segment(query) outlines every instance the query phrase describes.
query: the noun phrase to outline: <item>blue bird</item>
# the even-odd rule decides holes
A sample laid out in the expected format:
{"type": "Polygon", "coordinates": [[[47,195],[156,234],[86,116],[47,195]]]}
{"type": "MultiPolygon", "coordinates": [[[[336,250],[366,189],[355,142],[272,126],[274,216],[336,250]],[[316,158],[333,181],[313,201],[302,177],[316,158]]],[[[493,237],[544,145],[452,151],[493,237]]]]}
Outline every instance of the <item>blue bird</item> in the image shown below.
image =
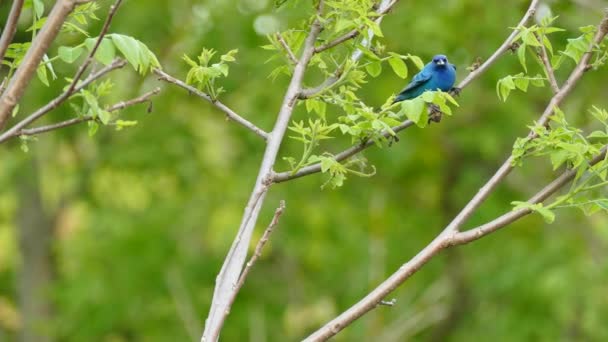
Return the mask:
{"type": "Polygon", "coordinates": [[[415,98],[428,91],[440,90],[446,92],[452,89],[455,82],[456,74],[456,69],[455,65],[449,63],[447,57],[444,55],[436,55],[419,73],[414,76],[412,80],[395,98],[394,103],[415,98]]]}

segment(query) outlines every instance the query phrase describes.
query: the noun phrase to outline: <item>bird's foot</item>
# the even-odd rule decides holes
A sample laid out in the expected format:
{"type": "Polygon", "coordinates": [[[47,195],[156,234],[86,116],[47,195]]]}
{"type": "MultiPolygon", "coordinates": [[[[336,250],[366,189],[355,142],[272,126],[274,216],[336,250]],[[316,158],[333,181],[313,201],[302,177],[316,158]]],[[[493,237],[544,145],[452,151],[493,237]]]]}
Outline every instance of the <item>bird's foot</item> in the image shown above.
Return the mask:
{"type": "Polygon", "coordinates": [[[432,122],[438,123],[441,121],[442,115],[443,114],[438,106],[434,104],[429,104],[429,114],[428,121],[429,125],[432,122]]]}
{"type": "Polygon", "coordinates": [[[391,136],[387,137],[388,142],[388,146],[391,147],[393,143],[397,143],[401,140],[395,135],[389,135],[391,136]]]}
{"type": "Polygon", "coordinates": [[[462,90],[462,88],[457,87],[453,87],[450,89],[450,93],[454,95],[459,97],[462,90]]]}

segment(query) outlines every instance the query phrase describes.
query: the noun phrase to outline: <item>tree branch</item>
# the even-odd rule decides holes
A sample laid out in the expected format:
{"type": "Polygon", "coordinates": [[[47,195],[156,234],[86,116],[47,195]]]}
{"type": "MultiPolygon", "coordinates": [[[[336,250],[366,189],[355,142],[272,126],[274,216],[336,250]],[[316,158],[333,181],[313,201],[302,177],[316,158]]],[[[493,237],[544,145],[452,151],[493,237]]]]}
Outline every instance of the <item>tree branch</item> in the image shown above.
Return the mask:
{"type": "Polygon", "coordinates": [[[287,43],[284,39],[280,32],[276,32],[276,37],[279,42],[284,49],[289,59],[294,65],[298,63],[297,57],[296,57],[291,49],[287,43]]]}
{"type": "MultiPolygon", "coordinates": [[[[261,255],[261,252],[263,248],[268,241],[274,229],[278,224],[280,216],[282,215],[285,209],[285,202],[281,199],[279,206],[275,211],[274,217],[269,225],[264,232],[261,238],[256,245],[254,253],[249,261],[246,265],[235,287],[235,291],[233,292],[231,297],[229,301],[229,308],[231,307],[235,300],[238,293],[242,287],[251,269],[261,255]]],[[[222,320],[222,325],[229,313],[229,311],[225,311],[224,316],[222,320]]],[[[219,330],[217,335],[212,337],[212,340],[216,340],[219,336],[219,330]]]]}
{"type": "Polygon", "coordinates": [[[256,222],[267,192],[273,167],[290,120],[294,108],[298,100],[298,96],[301,90],[302,81],[308,64],[314,53],[314,45],[322,29],[319,18],[322,14],[324,4],[324,0],[319,0],[316,17],[305,40],[301,56],[296,64],[273,129],[268,136],[266,147],[255,185],[249,199],[238,231],[222,267],[217,277],[212,303],[201,341],[205,342],[215,342],[214,336],[219,336],[222,326],[224,313],[230,309],[230,299],[235,291],[235,285],[238,281],[247,253],[248,248],[256,222]]]}
{"type": "MultiPolygon", "coordinates": [[[[79,117],[70,119],[56,123],[34,128],[30,129],[23,129],[16,132],[8,138],[19,136],[31,136],[62,128],[97,119],[98,118],[91,115],[86,115],[79,117]]],[[[127,107],[146,102],[150,102],[150,98],[160,92],[161,88],[155,88],[155,89],[140,96],[135,98],[117,103],[105,109],[109,112],[121,110],[127,107]]],[[[5,140],[0,140],[1,143],[5,140]]]]}
{"type": "Polygon", "coordinates": [[[159,69],[153,69],[154,73],[159,76],[159,80],[165,81],[176,85],[187,90],[191,93],[207,101],[225,113],[228,118],[253,132],[265,140],[268,140],[268,133],[263,130],[241,116],[218,100],[213,99],[207,94],[195,88],[159,69]]]}
{"type": "MultiPolygon", "coordinates": [[[[469,74],[465,79],[461,81],[457,87],[461,90],[468,86],[474,80],[487,70],[490,66],[496,62],[501,55],[511,47],[513,40],[520,30],[514,30],[497,50],[480,66],[469,74]]],[[[321,164],[317,163],[303,168],[299,170],[294,174],[290,171],[283,172],[274,174],[273,181],[278,182],[283,182],[292,179],[316,173],[321,171],[321,164]]],[[[300,98],[308,98],[316,95],[339,80],[339,75],[335,75],[327,79],[320,85],[314,88],[309,88],[302,91],[300,98]]],[[[351,147],[337,154],[334,158],[338,161],[342,161],[373,145],[372,141],[368,141],[351,147]]],[[[524,26],[527,21],[534,15],[539,0],[533,0],[525,14],[520,21],[517,27],[524,26]]],[[[406,120],[401,125],[391,128],[396,132],[403,130],[413,125],[410,120],[406,120]]],[[[386,137],[390,136],[389,131],[385,131],[381,134],[386,137]]]]}
{"type": "MultiPolygon", "coordinates": [[[[452,246],[464,244],[471,242],[496,231],[501,228],[506,226],[533,212],[527,208],[525,208],[511,211],[487,223],[469,230],[458,233],[449,238],[448,245],[452,246]]],[[[535,204],[543,202],[560,189],[571,181],[576,177],[576,170],[567,170],[537,193],[528,200],[528,203],[535,204]]],[[[607,147],[604,147],[598,155],[588,162],[591,167],[603,160],[606,156],[607,147]]]]}
{"type": "MultiPolygon", "coordinates": [[[[276,183],[280,183],[312,174],[321,172],[321,163],[317,163],[312,165],[301,168],[295,173],[288,171],[273,174],[272,181],[276,183]]],[[[347,159],[369,147],[374,145],[374,140],[367,140],[357,145],[355,145],[335,155],[334,154],[334,159],[339,162],[347,159]]],[[[415,124],[410,120],[405,120],[403,123],[391,129],[396,133],[397,133],[415,124]]],[[[385,131],[381,134],[386,138],[393,136],[389,131],[385,131]]]]}
{"type": "Polygon", "coordinates": [[[549,81],[550,86],[554,93],[559,93],[560,89],[556,79],[554,70],[549,59],[546,48],[540,39],[538,35],[535,36],[541,41],[541,45],[539,53],[539,57],[543,63],[545,72],[549,81]]]}
{"type": "MultiPolygon", "coordinates": [[[[24,0],[14,0],[9,14],[7,20],[0,37],[0,62],[4,59],[5,54],[16,32],[18,20],[21,14],[22,9],[24,0]]],[[[0,69],[2,68],[2,63],[0,63],[0,69]]]]}
{"type": "Polygon", "coordinates": [[[60,105],[68,99],[72,94],[77,92],[84,88],[94,81],[100,78],[111,71],[125,66],[127,61],[120,59],[115,59],[111,64],[90,75],[76,86],[69,94],[68,91],[69,89],[42,107],[0,135],[0,143],[2,143],[14,136],[21,130],[60,105]]]}
{"type": "MultiPolygon", "coordinates": [[[[506,225],[514,220],[529,214],[524,210],[507,214],[486,226],[479,227],[471,232],[459,232],[460,228],[464,223],[490,194],[505,178],[513,168],[511,164],[513,158],[511,155],[491,178],[477,193],[444,230],[428,245],[413,258],[401,267],[386,280],[356,304],[307,338],[306,341],[323,341],[333,336],[357,319],[372,309],[385,297],[422,267],[435,255],[452,244],[452,239],[459,236],[463,243],[474,240],[488,233],[506,225]]],[[[560,90],[550,101],[537,124],[545,125],[556,108],[571,91],[587,69],[591,53],[587,51],[560,90]]],[[[540,202],[569,181],[571,174],[561,176],[531,199],[540,202]]],[[[589,51],[605,37],[608,32],[608,13],[606,13],[599,26],[593,41],[589,47],[589,51]]],[[[535,139],[537,135],[532,130],[527,137],[535,139]]],[[[601,160],[602,156],[598,156],[591,162],[601,160]]]]}
{"type": "Polygon", "coordinates": [[[71,13],[75,5],[75,0],[58,0],[49,15],[44,25],[32,43],[23,60],[8,84],[6,89],[0,98],[0,130],[3,129],[13,109],[21,99],[42,58],[56,37],[68,15],[71,13]]]}

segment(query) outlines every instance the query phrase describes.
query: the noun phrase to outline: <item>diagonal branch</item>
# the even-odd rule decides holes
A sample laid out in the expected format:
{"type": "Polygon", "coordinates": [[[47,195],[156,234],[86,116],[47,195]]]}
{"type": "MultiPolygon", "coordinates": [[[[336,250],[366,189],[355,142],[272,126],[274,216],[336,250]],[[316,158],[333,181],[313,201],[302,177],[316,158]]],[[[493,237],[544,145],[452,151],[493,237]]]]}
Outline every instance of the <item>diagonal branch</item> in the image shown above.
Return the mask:
{"type": "MultiPolygon", "coordinates": [[[[459,84],[457,88],[461,90],[468,86],[474,80],[487,70],[493,64],[497,61],[499,57],[507,51],[513,45],[513,40],[516,36],[519,30],[514,30],[497,50],[480,66],[473,71],[463,80],[459,84]]],[[[274,174],[273,179],[276,182],[281,182],[319,172],[321,171],[321,164],[317,163],[303,168],[294,174],[289,171],[274,174]]],[[[300,98],[308,98],[316,95],[339,80],[339,74],[327,79],[320,85],[316,87],[303,90],[300,98]]],[[[342,161],[373,145],[371,141],[369,141],[353,146],[335,155],[336,161],[342,161]]],[[[522,27],[534,14],[539,0],[533,0],[525,14],[520,21],[517,27],[522,27]]],[[[406,120],[401,125],[391,128],[396,132],[406,129],[412,125],[411,120],[406,120]]],[[[385,131],[381,134],[386,137],[390,136],[389,131],[385,131]]]]}
{"type": "MultiPolygon", "coordinates": [[[[475,240],[483,235],[485,230],[490,232],[499,228],[522,216],[529,214],[524,211],[517,211],[509,216],[499,218],[488,226],[477,227],[482,229],[475,229],[471,232],[460,232],[460,228],[465,222],[513,169],[511,164],[514,157],[510,156],[490,179],[475,195],[452,221],[434,240],[365,297],[346,311],[307,338],[306,341],[323,341],[336,334],[355,320],[374,308],[379,302],[397,287],[404,282],[423,266],[434,256],[452,244],[452,238],[460,237],[464,243],[475,240]]],[[[537,124],[542,125],[546,124],[556,108],[571,91],[588,68],[591,55],[592,48],[602,40],[608,32],[608,11],[598,26],[596,35],[582,58],[560,90],[550,101],[537,124]]],[[[532,198],[532,201],[541,201],[547,197],[569,181],[571,174],[563,175],[532,198]]],[[[534,139],[538,136],[532,130],[528,135],[529,139],[534,139]]],[[[599,156],[593,159],[596,163],[603,157],[599,156]]]]}
{"type": "MultiPolygon", "coordinates": [[[[21,13],[24,1],[25,0],[14,0],[9,14],[7,20],[0,37],[0,62],[4,59],[5,54],[16,32],[17,28],[17,23],[21,13]]],[[[0,69],[2,68],[2,63],[0,63],[0,69]]]]}
{"type": "Polygon", "coordinates": [[[121,59],[116,59],[109,65],[90,75],[76,86],[69,94],[67,90],[45,105],[0,135],[0,144],[18,134],[15,134],[60,105],[68,99],[70,95],[79,91],[87,86],[94,81],[100,78],[106,74],[116,69],[124,67],[126,65],[126,61],[121,59]]]}
{"type": "MultiPolygon", "coordinates": [[[[315,47],[315,53],[319,53],[326,50],[334,47],[343,43],[360,35],[362,28],[357,28],[359,29],[354,29],[331,41],[319,46],[315,47]]],[[[386,0],[381,3],[376,13],[378,16],[375,20],[378,24],[382,19],[382,17],[388,13],[396,4],[400,0],[386,0]]]]}
{"type": "Polygon", "coordinates": [[[535,36],[541,41],[541,46],[539,50],[539,56],[544,66],[544,70],[546,74],[549,81],[550,86],[554,93],[559,93],[560,89],[556,79],[554,70],[549,59],[547,51],[542,41],[538,35],[535,36]]]}
{"type": "MultiPolygon", "coordinates": [[[[85,115],[83,116],[66,120],[56,123],[34,128],[30,129],[23,129],[16,132],[11,135],[7,139],[18,136],[31,136],[66,127],[93,120],[97,120],[97,117],[90,115],[85,115]]],[[[155,88],[155,89],[135,98],[117,103],[106,109],[109,112],[118,111],[130,106],[151,101],[150,98],[160,92],[160,88],[155,88]]],[[[2,143],[5,140],[1,140],[2,143]]]]}
{"type": "MultiPolygon", "coordinates": [[[[487,223],[469,230],[457,233],[448,239],[448,246],[462,245],[478,239],[510,224],[533,212],[528,208],[519,209],[511,211],[487,223]]],[[[528,203],[534,204],[541,203],[547,199],[564,186],[573,180],[576,176],[576,170],[567,170],[537,193],[528,200],[528,203]]],[[[588,165],[592,166],[603,160],[606,156],[607,147],[604,147],[599,154],[590,161],[588,165]]]]}
{"type": "Polygon", "coordinates": [[[225,105],[221,102],[212,98],[207,94],[195,88],[159,69],[154,69],[154,73],[159,76],[159,80],[165,81],[176,85],[187,90],[191,93],[194,94],[212,104],[226,114],[227,117],[256,134],[265,140],[268,140],[268,133],[263,130],[241,116],[225,105]]]}
{"type": "Polygon", "coordinates": [[[32,43],[23,60],[8,84],[6,89],[0,98],[0,130],[3,129],[13,109],[20,100],[47,50],[56,37],[68,15],[71,13],[76,4],[75,0],[59,0],[52,9],[44,25],[32,43]]]}
{"type": "Polygon", "coordinates": [[[276,32],[276,37],[278,41],[281,45],[285,51],[289,59],[294,65],[298,63],[297,57],[296,57],[291,49],[283,37],[280,32],[276,32]]]}
{"type": "MultiPolygon", "coordinates": [[[[235,300],[238,293],[242,287],[251,269],[261,255],[262,250],[265,245],[268,241],[275,227],[278,225],[280,216],[282,215],[285,209],[285,202],[281,199],[279,206],[275,211],[275,213],[271,222],[266,229],[257,244],[254,251],[253,255],[247,263],[239,279],[237,284],[235,286],[235,290],[232,295],[229,302],[229,307],[231,307],[235,300]]],[[[225,311],[224,314],[223,321],[228,317],[229,311],[225,311]]],[[[218,337],[217,335],[212,337],[212,340],[216,340],[218,337]]]]}

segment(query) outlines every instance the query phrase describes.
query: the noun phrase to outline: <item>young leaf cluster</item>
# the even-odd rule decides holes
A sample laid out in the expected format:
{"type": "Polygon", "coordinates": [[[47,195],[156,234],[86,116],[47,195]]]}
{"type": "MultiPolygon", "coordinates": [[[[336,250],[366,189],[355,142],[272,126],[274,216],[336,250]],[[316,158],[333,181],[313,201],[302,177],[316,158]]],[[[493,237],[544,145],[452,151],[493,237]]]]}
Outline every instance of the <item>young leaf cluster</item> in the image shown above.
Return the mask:
{"type": "Polygon", "coordinates": [[[235,56],[238,50],[234,49],[220,56],[220,60],[212,64],[212,60],[217,51],[204,48],[200,55],[197,57],[198,61],[197,63],[186,55],[183,56],[183,60],[191,67],[187,75],[186,82],[187,83],[208,94],[213,100],[217,99],[220,94],[224,92],[223,87],[216,86],[216,82],[219,78],[228,76],[229,70],[229,63],[235,62],[235,56]]]}

